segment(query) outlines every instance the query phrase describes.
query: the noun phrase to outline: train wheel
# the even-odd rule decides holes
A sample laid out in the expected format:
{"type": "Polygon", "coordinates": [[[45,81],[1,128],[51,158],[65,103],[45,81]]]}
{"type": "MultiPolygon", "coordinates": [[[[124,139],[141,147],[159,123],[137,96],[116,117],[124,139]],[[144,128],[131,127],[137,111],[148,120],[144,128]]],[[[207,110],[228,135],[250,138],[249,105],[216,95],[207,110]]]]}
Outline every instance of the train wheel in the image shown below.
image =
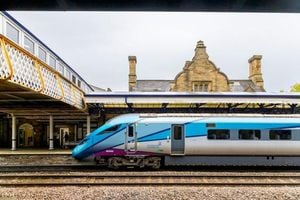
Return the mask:
{"type": "Polygon", "coordinates": [[[123,159],[119,157],[112,157],[108,159],[108,167],[112,169],[119,169],[123,164],[123,159]]]}

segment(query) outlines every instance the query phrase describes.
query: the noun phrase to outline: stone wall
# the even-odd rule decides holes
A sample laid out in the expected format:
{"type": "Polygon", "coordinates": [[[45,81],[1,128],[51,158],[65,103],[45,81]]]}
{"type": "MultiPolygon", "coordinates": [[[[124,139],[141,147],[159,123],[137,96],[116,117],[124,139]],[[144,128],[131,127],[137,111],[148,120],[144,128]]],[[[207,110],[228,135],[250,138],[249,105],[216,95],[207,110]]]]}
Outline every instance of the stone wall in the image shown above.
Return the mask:
{"type": "Polygon", "coordinates": [[[188,92],[195,91],[195,84],[207,84],[207,92],[224,92],[229,91],[229,82],[227,76],[217,68],[213,62],[208,59],[209,57],[206,52],[206,48],[201,40],[197,44],[194,57],[193,57],[192,61],[186,61],[185,65],[182,71],[175,77],[174,84],[171,90],[181,92],[186,91],[188,92]]]}

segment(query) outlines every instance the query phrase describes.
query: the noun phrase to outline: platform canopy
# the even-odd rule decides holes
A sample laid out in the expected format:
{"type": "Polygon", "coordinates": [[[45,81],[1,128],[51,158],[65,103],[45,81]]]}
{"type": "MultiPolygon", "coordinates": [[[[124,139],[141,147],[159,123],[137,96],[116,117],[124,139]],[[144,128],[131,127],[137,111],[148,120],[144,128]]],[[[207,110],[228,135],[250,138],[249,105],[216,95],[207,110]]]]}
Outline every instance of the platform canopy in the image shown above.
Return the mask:
{"type": "Polygon", "coordinates": [[[164,93],[158,92],[107,92],[103,93],[96,93],[86,94],[85,97],[91,113],[103,112],[107,113],[146,112],[146,113],[153,112],[159,113],[168,112],[180,112],[182,113],[187,112],[191,113],[206,112],[218,112],[222,113],[226,112],[249,113],[298,113],[300,105],[300,94],[294,93],[212,93],[193,93],[171,92],[164,93]]]}

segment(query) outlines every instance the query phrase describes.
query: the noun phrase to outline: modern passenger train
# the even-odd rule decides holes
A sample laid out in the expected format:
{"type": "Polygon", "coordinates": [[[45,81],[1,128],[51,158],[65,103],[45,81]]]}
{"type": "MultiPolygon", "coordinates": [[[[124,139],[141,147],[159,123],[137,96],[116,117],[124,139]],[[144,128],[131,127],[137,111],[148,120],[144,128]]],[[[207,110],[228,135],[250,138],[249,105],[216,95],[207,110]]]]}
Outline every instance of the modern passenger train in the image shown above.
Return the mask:
{"type": "Polygon", "coordinates": [[[226,165],[247,166],[251,165],[270,166],[277,166],[281,165],[292,166],[300,166],[300,118],[294,117],[247,116],[243,115],[235,116],[206,116],[194,114],[126,114],[114,118],[108,121],[103,125],[86,136],[74,149],[72,153],[73,157],[79,160],[93,159],[99,164],[103,164],[113,168],[118,168],[122,166],[136,166],[141,167],[148,166],[154,168],[158,168],[162,165],[226,165]]]}

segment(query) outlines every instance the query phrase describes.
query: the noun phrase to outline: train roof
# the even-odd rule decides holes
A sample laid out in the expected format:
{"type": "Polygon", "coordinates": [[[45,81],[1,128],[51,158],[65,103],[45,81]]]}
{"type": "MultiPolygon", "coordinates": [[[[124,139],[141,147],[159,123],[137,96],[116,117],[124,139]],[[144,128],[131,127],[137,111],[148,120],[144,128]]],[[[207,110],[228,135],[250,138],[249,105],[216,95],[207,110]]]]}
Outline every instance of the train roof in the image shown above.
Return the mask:
{"type": "Polygon", "coordinates": [[[193,122],[214,123],[227,123],[231,122],[238,123],[300,123],[300,115],[280,115],[282,116],[274,115],[269,115],[249,114],[140,114],[139,117],[141,121],[139,122],[148,123],[158,123],[156,122],[165,123],[184,123],[193,122]]]}
{"type": "Polygon", "coordinates": [[[107,125],[113,126],[118,124],[139,122],[146,123],[183,123],[200,121],[204,123],[227,123],[231,122],[240,123],[300,123],[300,115],[273,115],[251,114],[180,114],[182,113],[176,114],[126,114],[115,117],[106,122],[107,125]]]}

